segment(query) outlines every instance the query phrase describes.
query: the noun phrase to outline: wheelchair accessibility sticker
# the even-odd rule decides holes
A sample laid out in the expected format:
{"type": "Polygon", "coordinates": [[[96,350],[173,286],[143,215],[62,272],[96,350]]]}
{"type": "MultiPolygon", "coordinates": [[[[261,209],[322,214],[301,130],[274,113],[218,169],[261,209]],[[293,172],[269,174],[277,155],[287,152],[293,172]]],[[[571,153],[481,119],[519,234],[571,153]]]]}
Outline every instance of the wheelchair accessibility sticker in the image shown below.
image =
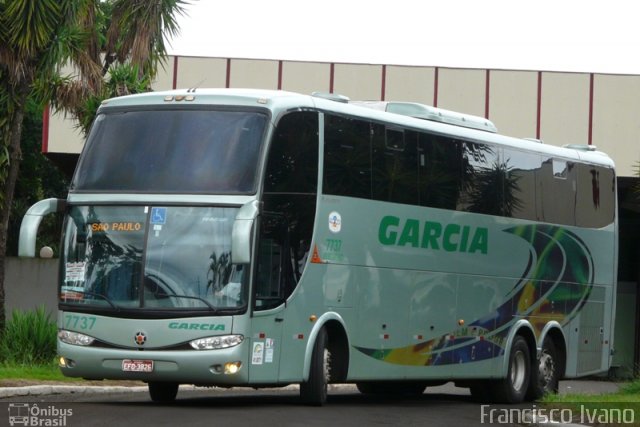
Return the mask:
{"type": "Polygon", "coordinates": [[[158,225],[162,225],[166,223],[167,208],[165,207],[153,207],[151,213],[151,224],[158,225]]]}

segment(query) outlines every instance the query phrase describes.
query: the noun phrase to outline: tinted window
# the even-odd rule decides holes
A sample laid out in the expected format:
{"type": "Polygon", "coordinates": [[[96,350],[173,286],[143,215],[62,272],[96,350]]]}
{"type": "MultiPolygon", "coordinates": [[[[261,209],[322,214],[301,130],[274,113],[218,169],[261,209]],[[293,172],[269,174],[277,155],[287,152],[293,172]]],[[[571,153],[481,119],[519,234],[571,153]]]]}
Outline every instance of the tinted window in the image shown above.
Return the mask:
{"type": "Polygon", "coordinates": [[[371,198],[371,126],[369,122],[354,119],[345,117],[325,115],[325,143],[323,189],[324,193],[352,197],[371,198]]]}
{"type": "Polygon", "coordinates": [[[575,225],[576,221],[576,197],[577,181],[575,163],[564,160],[546,157],[543,157],[542,167],[537,176],[539,183],[540,191],[538,195],[538,202],[541,208],[542,214],[540,220],[551,223],[571,225],[575,225]]]}
{"type": "Polygon", "coordinates": [[[303,113],[292,113],[285,116],[279,121],[269,150],[264,189],[265,193],[279,192],[315,194],[317,187],[318,161],[318,114],[309,112],[303,113]]]}
{"type": "Polygon", "coordinates": [[[603,167],[585,164],[577,166],[578,183],[576,220],[577,226],[596,228],[600,228],[608,225],[613,222],[615,214],[615,175],[613,170],[603,167]]]}
{"type": "Polygon", "coordinates": [[[537,220],[541,217],[541,213],[538,208],[536,200],[540,195],[539,182],[536,177],[541,173],[542,164],[540,155],[523,152],[509,148],[505,148],[503,154],[503,161],[506,169],[504,189],[505,193],[505,200],[511,200],[510,208],[505,209],[507,216],[530,220],[537,220]]]}
{"type": "MultiPolygon", "coordinates": [[[[299,279],[306,263],[311,244],[316,204],[318,165],[318,113],[306,112],[297,112],[286,115],[278,122],[268,155],[263,198],[265,212],[284,217],[285,232],[289,234],[289,242],[287,254],[290,258],[289,265],[293,265],[294,280],[299,279]]],[[[265,243],[265,251],[271,246],[265,243]]]]}
{"type": "Polygon", "coordinates": [[[294,289],[295,279],[290,256],[289,236],[285,217],[278,215],[264,214],[261,219],[257,263],[257,275],[255,291],[255,309],[260,310],[265,310],[281,305],[294,289]]]}
{"type": "Polygon", "coordinates": [[[458,210],[463,210],[471,212],[492,215],[504,215],[506,206],[504,196],[505,166],[500,162],[498,150],[494,147],[489,145],[466,142],[463,144],[462,175],[463,194],[459,201],[458,210]]]}
{"type": "Polygon", "coordinates": [[[398,203],[413,204],[418,204],[418,166],[417,143],[417,132],[396,128],[391,128],[380,125],[373,125],[373,199],[398,203]]]}
{"type": "Polygon", "coordinates": [[[227,111],[167,110],[135,111],[102,114],[98,116],[90,134],[73,183],[73,189],[78,190],[199,193],[249,193],[254,191],[257,166],[262,139],[267,121],[267,115],[251,112],[227,111]]]}
{"type": "Polygon", "coordinates": [[[418,161],[419,205],[445,209],[456,209],[462,186],[462,142],[421,132],[418,136],[418,148],[417,153],[418,161]]]}

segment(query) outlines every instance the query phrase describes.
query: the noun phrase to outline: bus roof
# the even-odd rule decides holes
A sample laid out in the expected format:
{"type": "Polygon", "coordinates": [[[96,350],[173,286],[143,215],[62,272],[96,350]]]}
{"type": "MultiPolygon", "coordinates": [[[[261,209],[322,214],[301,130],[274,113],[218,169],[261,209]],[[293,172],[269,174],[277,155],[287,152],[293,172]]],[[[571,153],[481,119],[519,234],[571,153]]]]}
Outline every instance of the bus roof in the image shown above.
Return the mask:
{"type": "Polygon", "coordinates": [[[473,141],[496,144],[567,159],[597,164],[614,168],[614,162],[604,153],[589,145],[570,145],[566,147],[560,147],[544,144],[536,140],[509,137],[495,133],[497,130],[491,121],[480,117],[452,112],[416,103],[408,103],[373,101],[354,101],[348,102],[332,100],[327,98],[278,90],[246,89],[212,89],[198,88],[155,92],[124,96],[103,101],[100,110],[116,107],[155,105],[223,105],[265,108],[271,111],[274,118],[286,111],[298,109],[314,109],[373,120],[473,141]],[[450,121],[436,117],[443,112],[450,115],[450,121]]]}

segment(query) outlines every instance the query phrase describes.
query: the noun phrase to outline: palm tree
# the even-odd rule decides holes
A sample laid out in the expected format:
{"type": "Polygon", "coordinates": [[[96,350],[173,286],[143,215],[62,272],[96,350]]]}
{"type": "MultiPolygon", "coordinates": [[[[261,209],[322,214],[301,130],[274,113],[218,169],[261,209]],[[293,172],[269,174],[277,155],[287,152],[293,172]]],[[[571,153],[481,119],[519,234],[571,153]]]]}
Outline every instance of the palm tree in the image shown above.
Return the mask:
{"type": "Polygon", "coordinates": [[[20,164],[22,123],[27,101],[30,97],[42,103],[51,102],[54,107],[64,109],[79,119],[84,130],[88,129],[100,99],[113,95],[106,90],[114,90],[117,95],[148,88],[148,83],[155,74],[159,62],[166,53],[164,36],[174,36],[178,31],[175,15],[183,12],[183,0],[0,0],[0,112],[0,147],[0,180],[3,184],[0,207],[0,332],[5,324],[4,301],[4,271],[9,215],[20,164]],[[125,76],[124,83],[115,79],[106,86],[105,77],[116,68],[125,76]],[[61,76],[60,71],[65,64],[73,67],[78,74],[72,78],[61,76]],[[137,79],[130,78],[133,72],[137,79]]]}

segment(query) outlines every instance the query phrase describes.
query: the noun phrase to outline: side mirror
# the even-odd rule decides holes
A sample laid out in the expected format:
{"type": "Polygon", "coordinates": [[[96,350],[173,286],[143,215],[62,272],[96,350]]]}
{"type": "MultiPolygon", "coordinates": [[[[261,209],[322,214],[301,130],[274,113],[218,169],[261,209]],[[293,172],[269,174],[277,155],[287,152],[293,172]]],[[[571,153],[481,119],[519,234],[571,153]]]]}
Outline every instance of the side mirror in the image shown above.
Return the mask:
{"type": "Polygon", "coordinates": [[[36,238],[38,229],[41,221],[44,216],[51,213],[64,211],[66,205],[66,201],[62,199],[49,198],[38,202],[31,206],[23,217],[20,229],[18,255],[21,257],[35,257],[36,251],[36,238]]]}
{"type": "Polygon", "coordinates": [[[243,205],[238,212],[234,221],[232,230],[231,251],[231,262],[234,264],[248,264],[251,260],[251,244],[252,246],[251,232],[256,218],[259,212],[258,201],[252,201],[243,205]]]}

